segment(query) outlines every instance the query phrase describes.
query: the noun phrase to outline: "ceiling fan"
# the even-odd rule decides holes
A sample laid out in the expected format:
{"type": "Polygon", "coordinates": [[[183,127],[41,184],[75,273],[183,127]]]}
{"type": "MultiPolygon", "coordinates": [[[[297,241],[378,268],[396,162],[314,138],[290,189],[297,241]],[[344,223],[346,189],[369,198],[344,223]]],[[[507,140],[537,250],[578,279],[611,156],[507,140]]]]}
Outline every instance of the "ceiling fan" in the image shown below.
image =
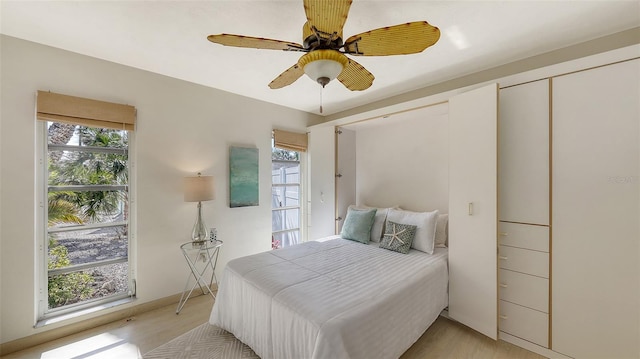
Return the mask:
{"type": "Polygon", "coordinates": [[[373,84],[374,76],[360,64],[344,55],[361,56],[382,56],[419,53],[439,41],[440,33],[438,28],[430,25],[424,20],[380,28],[354,35],[343,41],[343,28],[346,21],[352,0],[303,0],[307,20],[303,27],[303,44],[298,43],[262,38],[228,34],[208,35],[208,41],[228,46],[263,49],[306,52],[296,63],[273,80],[269,85],[272,90],[290,85],[305,73],[324,87],[332,80],[336,78],[349,90],[360,91],[368,88],[373,84]]]}

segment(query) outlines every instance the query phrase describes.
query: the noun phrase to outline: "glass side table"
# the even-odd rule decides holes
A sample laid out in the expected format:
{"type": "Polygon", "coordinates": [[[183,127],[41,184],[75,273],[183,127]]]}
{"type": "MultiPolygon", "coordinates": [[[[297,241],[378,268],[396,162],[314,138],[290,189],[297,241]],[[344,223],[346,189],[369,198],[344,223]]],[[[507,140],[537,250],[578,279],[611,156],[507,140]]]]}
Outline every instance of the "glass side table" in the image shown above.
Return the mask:
{"type": "Polygon", "coordinates": [[[176,310],[176,314],[179,314],[182,309],[197,286],[199,286],[203,294],[210,294],[215,300],[215,294],[212,292],[211,287],[214,281],[218,284],[215,272],[220,247],[224,244],[219,240],[209,240],[199,244],[189,242],[185,243],[180,246],[181,251],[190,269],[184,289],[176,310]],[[208,284],[205,278],[205,274],[209,268],[212,272],[208,284]],[[192,277],[196,280],[187,294],[187,292],[192,277]]]}

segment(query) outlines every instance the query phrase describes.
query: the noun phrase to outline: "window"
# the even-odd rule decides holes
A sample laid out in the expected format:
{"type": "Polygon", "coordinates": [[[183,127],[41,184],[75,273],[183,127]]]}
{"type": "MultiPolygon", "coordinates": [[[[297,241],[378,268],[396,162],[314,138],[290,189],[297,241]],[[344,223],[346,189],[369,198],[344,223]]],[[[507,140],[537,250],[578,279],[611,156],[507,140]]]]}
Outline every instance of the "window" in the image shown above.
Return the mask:
{"type": "Polygon", "coordinates": [[[37,216],[42,229],[38,238],[38,319],[45,320],[91,308],[98,308],[135,294],[131,263],[130,226],[131,211],[129,146],[135,121],[135,107],[39,91],[37,99],[37,119],[41,121],[38,131],[39,164],[38,173],[42,190],[37,194],[41,209],[37,216]]]}
{"type": "Polygon", "coordinates": [[[296,134],[275,130],[272,145],[272,248],[276,249],[300,243],[303,237],[302,228],[303,217],[302,206],[302,178],[303,168],[301,160],[306,147],[306,134],[296,134]]]}
{"type": "Polygon", "coordinates": [[[42,314],[50,314],[115,299],[126,297],[130,293],[128,221],[129,217],[128,164],[128,131],[96,128],[53,122],[45,122],[47,160],[45,169],[47,206],[45,207],[47,220],[45,245],[46,286],[42,283],[41,288],[46,290],[47,305],[42,314]]]}

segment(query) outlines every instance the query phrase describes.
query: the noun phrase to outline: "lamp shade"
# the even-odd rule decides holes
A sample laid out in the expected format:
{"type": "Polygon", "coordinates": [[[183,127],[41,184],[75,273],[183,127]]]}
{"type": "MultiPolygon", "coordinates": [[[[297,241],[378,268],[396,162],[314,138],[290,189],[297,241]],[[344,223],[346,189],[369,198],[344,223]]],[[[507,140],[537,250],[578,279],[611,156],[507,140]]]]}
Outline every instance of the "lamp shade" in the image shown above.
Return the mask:
{"type": "Polygon", "coordinates": [[[343,65],[341,63],[334,60],[321,59],[311,62],[304,67],[304,72],[311,78],[316,81],[323,77],[328,78],[330,81],[334,79],[341,73],[343,69],[343,65]]]}
{"type": "Polygon", "coordinates": [[[214,180],[213,176],[199,176],[195,177],[188,177],[184,178],[184,202],[196,202],[207,201],[215,199],[214,180]]]}
{"type": "Polygon", "coordinates": [[[338,76],[339,76],[349,61],[347,57],[339,52],[334,50],[316,50],[306,54],[299,59],[299,63],[303,68],[305,74],[322,85],[323,87],[338,76]]]}

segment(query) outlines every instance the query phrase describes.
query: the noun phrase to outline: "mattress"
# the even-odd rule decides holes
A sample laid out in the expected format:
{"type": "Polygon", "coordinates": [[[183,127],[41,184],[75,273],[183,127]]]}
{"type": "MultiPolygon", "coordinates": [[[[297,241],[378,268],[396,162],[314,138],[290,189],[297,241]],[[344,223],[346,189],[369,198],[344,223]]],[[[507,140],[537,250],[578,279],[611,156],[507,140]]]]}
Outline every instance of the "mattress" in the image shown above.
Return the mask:
{"type": "Polygon", "coordinates": [[[220,280],[218,293],[209,322],[231,332],[240,340],[248,345],[263,359],[280,359],[397,358],[419,338],[448,304],[447,248],[437,248],[433,256],[413,249],[407,255],[379,248],[376,243],[368,245],[339,238],[321,242],[314,241],[232,260],[227,265],[220,280]]]}

